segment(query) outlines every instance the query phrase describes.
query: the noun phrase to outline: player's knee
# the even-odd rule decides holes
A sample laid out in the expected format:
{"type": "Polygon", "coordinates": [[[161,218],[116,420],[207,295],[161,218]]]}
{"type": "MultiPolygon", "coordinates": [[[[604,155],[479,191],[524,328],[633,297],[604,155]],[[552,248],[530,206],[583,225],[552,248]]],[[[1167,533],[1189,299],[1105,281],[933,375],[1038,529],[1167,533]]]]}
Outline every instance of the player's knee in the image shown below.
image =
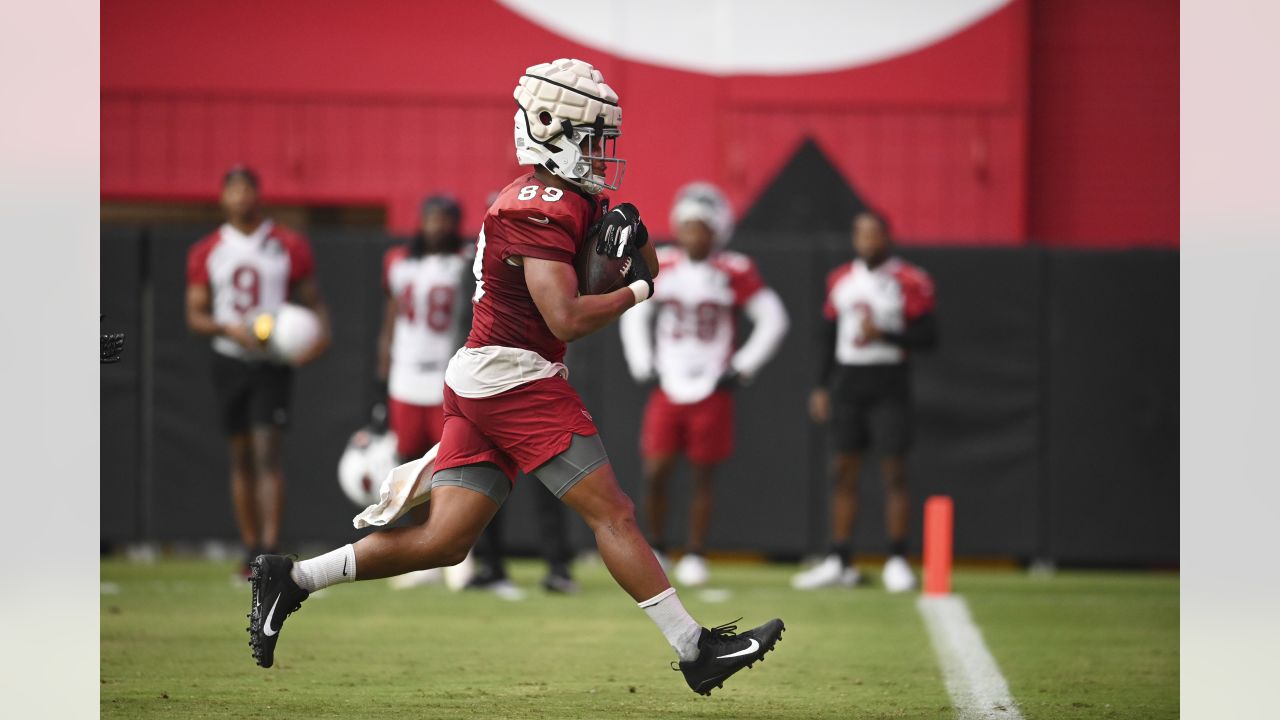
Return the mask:
{"type": "Polygon", "coordinates": [[[459,564],[465,560],[473,544],[464,540],[453,539],[439,544],[433,560],[432,566],[447,567],[459,564]]]}
{"type": "Polygon", "coordinates": [[[630,523],[635,524],[635,509],[633,501],[625,493],[619,492],[602,504],[600,510],[594,517],[589,519],[589,523],[594,527],[616,527],[630,523]]]}

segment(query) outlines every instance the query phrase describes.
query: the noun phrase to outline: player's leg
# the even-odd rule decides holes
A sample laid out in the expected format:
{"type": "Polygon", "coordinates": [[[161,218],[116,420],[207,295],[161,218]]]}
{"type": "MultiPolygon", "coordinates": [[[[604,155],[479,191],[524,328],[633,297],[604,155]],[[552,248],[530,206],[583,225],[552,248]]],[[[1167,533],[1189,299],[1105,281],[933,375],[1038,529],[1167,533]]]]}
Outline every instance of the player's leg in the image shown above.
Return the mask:
{"type": "Polygon", "coordinates": [[[620,586],[630,594],[653,620],[680,657],[680,668],[691,688],[704,694],[743,667],[748,667],[770,650],[781,636],[784,624],[778,619],[735,635],[729,625],[705,630],[684,609],[639,528],[632,500],[620,489],[594,422],[574,389],[561,377],[537,381],[492,398],[466,402],[469,416],[483,423],[496,446],[579,514],[593,532],[602,560],[620,586]]]}
{"type": "Polygon", "coordinates": [[[246,563],[261,552],[261,545],[258,518],[258,508],[251,440],[248,433],[239,433],[229,437],[229,455],[231,470],[231,486],[233,506],[242,542],[246,550],[252,557],[246,558],[246,563]]]}
{"type": "Polygon", "coordinates": [[[643,415],[641,438],[641,454],[643,458],[644,492],[644,505],[651,547],[666,568],[668,550],[666,524],[669,507],[669,486],[676,464],[679,452],[683,447],[683,418],[677,407],[669,401],[660,388],[655,388],[651,393],[643,415]]]}
{"type": "Polygon", "coordinates": [[[902,592],[915,588],[915,577],[907,560],[910,501],[907,479],[906,456],[911,444],[912,428],[909,400],[904,392],[879,404],[873,415],[873,433],[882,456],[880,467],[886,497],[885,516],[889,545],[889,557],[884,566],[882,577],[885,588],[891,592],[902,592]]]}
{"type": "Polygon", "coordinates": [[[853,536],[859,497],[859,480],[863,454],[870,440],[866,406],[833,392],[831,426],[831,440],[836,452],[831,467],[832,488],[831,499],[831,544],[825,557],[816,565],[793,577],[792,584],[796,589],[812,589],[836,585],[851,586],[858,584],[859,576],[854,564],[853,536]]]}
{"type": "Polygon", "coordinates": [[[709,579],[709,567],[704,555],[714,507],[714,480],[716,468],[732,455],[734,438],[733,396],[729,391],[721,390],[697,403],[686,407],[687,451],[692,467],[692,490],[689,517],[688,541],[685,554],[673,569],[676,579],[681,585],[696,586],[705,584],[709,579]]]}
{"type": "Polygon", "coordinates": [[[670,480],[676,465],[677,457],[674,453],[664,455],[646,455],[643,459],[643,465],[645,496],[645,511],[649,532],[649,540],[653,551],[665,559],[668,552],[668,545],[666,531],[666,520],[669,508],[669,490],[670,480]]]}
{"type": "Polygon", "coordinates": [[[831,512],[832,541],[830,550],[832,554],[839,555],[844,565],[851,565],[853,556],[853,535],[859,502],[859,480],[863,457],[861,453],[839,453],[835,456],[832,468],[833,484],[831,512]]]}
{"type": "Polygon", "coordinates": [[[267,425],[254,427],[250,433],[258,510],[258,520],[261,530],[260,547],[264,553],[274,553],[279,545],[280,526],[283,513],[285,486],[282,462],[282,435],[279,428],[267,425]]]}
{"type": "Polygon", "coordinates": [[[905,459],[901,456],[888,456],[881,459],[880,468],[886,496],[885,519],[891,555],[905,556],[907,551],[907,538],[910,508],[905,459]]]}
{"type": "Polygon", "coordinates": [[[257,486],[257,494],[261,541],[264,552],[274,553],[278,545],[284,504],[285,486],[282,455],[283,429],[288,426],[291,395],[292,371],[289,366],[264,363],[252,366],[251,389],[248,404],[250,433],[257,486]]]}
{"type": "Polygon", "coordinates": [[[538,490],[534,493],[538,519],[543,557],[547,564],[548,570],[542,584],[547,591],[556,593],[571,594],[578,592],[578,587],[572,576],[571,567],[574,553],[569,541],[564,505],[549,491],[538,490]]]}
{"type": "Polygon", "coordinates": [[[744,667],[749,667],[771,650],[781,636],[784,626],[779,618],[745,632],[734,634],[735,626],[727,625],[708,630],[700,626],[684,608],[654,555],[650,551],[636,521],[633,503],[618,485],[598,435],[586,437],[575,435],[568,450],[534,471],[541,481],[582,517],[594,534],[599,552],[611,574],[623,589],[633,597],[660,629],[679,657],[679,666],[692,690],[705,694],[744,667]]]}
{"type": "MultiPolygon", "coordinates": [[[[389,396],[386,404],[388,429],[396,434],[396,465],[422,457],[439,439],[440,433],[438,427],[432,432],[430,407],[411,404],[389,396]]],[[[407,573],[393,578],[390,585],[394,589],[407,589],[437,582],[441,576],[439,568],[407,573]]],[[[431,502],[419,504],[409,510],[410,521],[420,526],[426,523],[430,514],[431,502]]]]}
{"type": "MultiPolygon", "coordinates": [[[[353,545],[355,579],[364,580],[391,577],[412,571],[455,565],[464,559],[500,506],[489,493],[474,489],[469,485],[443,485],[433,482],[430,502],[432,509],[426,524],[379,531],[366,536],[353,545]]],[[[460,468],[455,478],[471,481],[478,475],[480,483],[492,486],[491,480],[482,476],[502,473],[495,466],[476,466],[460,468]]]]}
{"type": "Polygon", "coordinates": [[[488,590],[503,599],[514,601],[522,600],[525,596],[524,592],[510,580],[505,562],[506,557],[504,538],[505,512],[499,510],[482,532],[474,546],[475,573],[467,583],[466,588],[476,590],[488,590]]]}
{"type": "Polygon", "coordinates": [[[698,463],[694,462],[691,468],[692,487],[689,523],[689,532],[686,553],[692,555],[703,555],[711,521],[714,503],[714,479],[717,463],[698,463]]]}
{"type": "Polygon", "coordinates": [[[249,429],[249,399],[251,392],[251,373],[247,363],[215,353],[212,365],[212,375],[221,426],[228,439],[232,504],[245,552],[242,574],[247,578],[250,563],[261,551],[261,537],[255,475],[249,429]]]}
{"type": "MultiPolygon", "coordinates": [[[[650,598],[670,588],[670,583],[636,523],[633,502],[618,485],[611,466],[603,456],[603,448],[597,435],[586,438],[576,435],[573,442],[583,449],[572,447],[565,454],[586,454],[586,448],[598,449],[603,462],[578,479],[560,495],[561,500],[582,517],[594,535],[602,560],[620,586],[638,601],[650,598]]],[[[548,471],[545,466],[534,472],[542,479],[548,471]]]]}
{"type": "Polygon", "coordinates": [[[510,488],[508,477],[494,465],[474,465],[440,471],[432,482],[431,501],[433,509],[425,525],[396,528],[372,533],[356,543],[298,563],[280,555],[261,555],[253,562],[251,578],[250,645],[256,662],[264,668],[273,665],[275,646],[284,622],[312,592],[339,583],[389,577],[412,571],[456,564],[464,558],[481,531],[496,511],[510,488]]]}
{"type": "Polygon", "coordinates": [[[446,408],[446,426],[430,479],[432,509],[425,524],[378,531],[356,542],[298,563],[278,555],[263,555],[254,560],[251,581],[250,643],[255,660],[264,667],[272,666],[278,634],[285,620],[314,591],[339,583],[388,577],[416,570],[455,565],[464,559],[482,530],[509,494],[515,466],[470,421],[446,408]]]}

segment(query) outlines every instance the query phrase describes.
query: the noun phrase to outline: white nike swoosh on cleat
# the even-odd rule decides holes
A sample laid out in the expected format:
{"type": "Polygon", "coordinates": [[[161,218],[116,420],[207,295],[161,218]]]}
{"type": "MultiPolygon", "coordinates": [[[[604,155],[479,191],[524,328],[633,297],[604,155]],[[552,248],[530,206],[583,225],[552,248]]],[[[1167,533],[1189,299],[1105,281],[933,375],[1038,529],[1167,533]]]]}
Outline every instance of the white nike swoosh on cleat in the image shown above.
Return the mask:
{"type": "Polygon", "coordinates": [[[550,219],[546,217],[539,218],[530,216],[529,215],[526,219],[542,224],[550,224],[550,219]]]}
{"type": "Polygon", "coordinates": [[[263,634],[267,636],[273,636],[279,632],[271,629],[271,621],[279,599],[280,595],[278,594],[264,622],[263,629],[263,634]]]}
{"type": "Polygon", "coordinates": [[[717,659],[725,659],[754,653],[760,646],[758,640],[750,637],[750,646],[740,651],[722,656],[718,656],[717,659]]]}

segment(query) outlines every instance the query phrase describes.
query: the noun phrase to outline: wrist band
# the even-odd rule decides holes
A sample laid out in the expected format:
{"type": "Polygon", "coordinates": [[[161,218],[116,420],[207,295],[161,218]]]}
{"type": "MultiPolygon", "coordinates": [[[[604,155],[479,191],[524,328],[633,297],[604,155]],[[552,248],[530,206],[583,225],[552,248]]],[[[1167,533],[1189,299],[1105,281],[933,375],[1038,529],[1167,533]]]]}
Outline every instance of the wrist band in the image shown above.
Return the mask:
{"type": "Polygon", "coordinates": [[[628,287],[635,296],[635,304],[639,304],[649,298],[650,294],[650,286],[648,282],[644,280],[635,280],[628,287]]]}

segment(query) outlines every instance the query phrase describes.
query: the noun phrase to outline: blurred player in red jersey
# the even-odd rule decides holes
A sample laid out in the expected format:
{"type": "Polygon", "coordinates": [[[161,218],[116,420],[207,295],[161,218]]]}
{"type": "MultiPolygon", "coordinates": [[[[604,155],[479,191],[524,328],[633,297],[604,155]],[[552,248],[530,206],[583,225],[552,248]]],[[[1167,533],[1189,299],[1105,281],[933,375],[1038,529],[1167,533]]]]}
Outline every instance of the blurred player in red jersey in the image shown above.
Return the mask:
{"type": "Polygon", "coordinates": [[[655,281],[654,302],[642,304],[623,315],[620,326],[627,363],[637,383],[657,379],[660,385],[652,391],[645,412],[641,439],[651,543],[661,559],[666,560],[667,487],[680,452],[686,454],[692,466],[693,489],[685,554],[673,569],[677,582],[691,587],[706,584],[710,573],[703,553],[713,507],[713,477],[717,466],[732,455],[734,439],[733,387],[749,382],[776,352],[788,328],[787,312],[777,294],[765,285],[750,257],[725,249],[732,235],[733,217],[730,205],[716,186],[698,181],[679,190],[670,217],[677,245],[659,250],[660,278],[655,281]],[[736,323],[739,311],[749,318],[754,325],[748,340],[735,352],[736,323]]]}
{"type": "Polygon", "coordinates": [[[445,371],[444,432],[431,478],[430,513],[426,524],[374,532],[355,543],[298,563],[274,554],[254,560],[249,634],[255,661],[269,668],[283,622],[313,591],[341,582],[379,578],[460,562],[507,497],[517,469],[530,473],[580,515],[594,532],[599,552],[614,578],[645,610],[676,651],[684,677],[694,691],[706,693],[774,647],[784,628],[780,619],[736,635],[732,625],[703,629],[686,612],[635,522],[633,504],[618,485],[590,413],[568,381],[563,359],[567,342],[595,332],[652,295],[657,259],[635,207],[625,203],[609,210],[601,191],[618,189],[624,163],[614,153],[621,113],[616,95],[596,69],[582,61],[565,59],[528,68],[516,87],[515,140],[518,162],[536,167],[507,186],[486,213],[477,244],[472,329],[465,346],[455,354],[445,371]],[[579,296],[574,259],[589,241],[589,251],[631,260],[624,288],[602,295],[579,296]]]}
{"type": "Polygon", "coordinates": [[[228,221],[191,248],[187,259],[186,322],[193,333],[212,337],[214,382],[223,428],[230,440],[232,498],[241,538],[249,554],[245,564],[262,552],[274,552],[278,545],[285,484],[281,462],[281,433],[289,418],[292,368],[273,359],[250,327],[259,314],[276,312],[287,300],[312,308],[321,323],[321,339],[293,363],[300,366],[321,355],[329,343],[329,318],[316,285],[312,250],[304,237],[261,216],[258,176],[248,167],[235,166],[224,175],[221,202],[228,221]]]}
{"type": "Polygon", "coordinates": [[[853,221],[853,246],[858,258],[833,270],[828,276],[817,388],[810,397],[810,414],[815,422],[831,424],[831,439],[836,451],[832,505],[832,543],[830,553],[818,564],[793,578],[793,586],[799,589],[858,584],[859,574],[853,563],[852,533],[857,507],[859,472],[867,449],[877,450],[886,494],[886,521],[891,551],[881,576],[887,591],[896,592],[910,590],[916,581],[907,560],[907,528],[910,511],[905,462],[912,438],[911,382],[909,360],[913,352],[932,348],[936,343],[935,300],[932,280],[922,269],[890,255],[891,235],[886,220],[872,212],[862,212],[853,221]]]}

